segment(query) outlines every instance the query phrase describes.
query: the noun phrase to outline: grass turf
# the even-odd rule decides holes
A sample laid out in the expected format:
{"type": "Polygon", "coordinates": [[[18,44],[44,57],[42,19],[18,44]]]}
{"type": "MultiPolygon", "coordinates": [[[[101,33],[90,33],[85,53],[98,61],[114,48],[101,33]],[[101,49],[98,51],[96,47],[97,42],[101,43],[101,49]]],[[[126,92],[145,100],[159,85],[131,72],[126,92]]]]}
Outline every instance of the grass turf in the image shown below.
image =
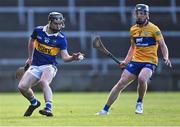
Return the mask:
{"type": "Polygon", "coordinates": [[[176,92],[175,93],[171,92],[147,92],[144,102],[144,114],[140,115],[136,115],[134,112],[135,110],[136,96],[137,96],[135,92],[123,92],[117,100],[112,106],[110,110],[110,115],[106,116],[96,116],[95,113],[102,109],[109,93],[90,93],[86,92],[81,93],[54,93],[53,108],[54,117],[50,118],[48,117],[42,116],[38,113],[39,109],[43,108],[44,105],[43,94],[39,93],[35,96],[41,101],[42,105],[40,108],[34,111],[33,115],[28,118],[23,117],[24,112],[29,104],[30,103],[24,99],[19,93],[0,93],[0,126],[176,126],[180,125],[180,93],[176,92]]]}

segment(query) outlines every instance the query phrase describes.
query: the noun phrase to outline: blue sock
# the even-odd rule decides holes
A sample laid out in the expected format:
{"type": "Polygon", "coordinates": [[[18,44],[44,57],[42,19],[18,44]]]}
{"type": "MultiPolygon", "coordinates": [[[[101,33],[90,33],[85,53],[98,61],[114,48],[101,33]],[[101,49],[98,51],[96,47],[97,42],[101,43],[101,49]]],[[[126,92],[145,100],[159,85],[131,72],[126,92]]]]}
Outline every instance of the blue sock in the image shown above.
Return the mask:
{"type": "Polygon", "coordinates": [[[33,96],[30,100],[31,105],[36,106],[37,105],[37,101],[33,96]]]}
{"type": "Polygon", "coordinates": [[[108,112],[110,107],[111,106],[105,105],[103,109],[104,110],[108,112]]]}
{"type": "Polygon", "coordinates": [[[47,101],[46,104],[45,110],[50,110],[51,112],[52,108],[52,102],[51,101],[47,101]]]}
{"type": "Polygon", "coordinates": [[[142,98],[139,98],[138,96],[137,102],[142,102],[142,98]]]}

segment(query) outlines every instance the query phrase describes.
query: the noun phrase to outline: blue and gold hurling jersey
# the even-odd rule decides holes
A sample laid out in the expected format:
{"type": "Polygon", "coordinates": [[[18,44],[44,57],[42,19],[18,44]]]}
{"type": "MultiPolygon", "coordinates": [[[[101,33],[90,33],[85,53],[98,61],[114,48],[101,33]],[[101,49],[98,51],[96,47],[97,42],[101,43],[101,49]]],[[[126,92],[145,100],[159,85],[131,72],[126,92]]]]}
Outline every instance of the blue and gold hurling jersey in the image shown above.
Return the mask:
{"type": "Polygon", "coordinates": [[[55,65],[57,64],[56,59],[57,56],[60,51],[60,50],[64,50],[67,49],[67,43],[66,36],[61,32],[54,34],[48,34],[46,31],[46,27],[48,26],[40,26],[35,28],[31,36],[32,39],[35,39],[34,44],[34,51],[32,65],[38,66],[42,65],[51,64],[55,65]]]}
{"type": "Polygon", "coordinates": [[[157,26],[150,22],[148,22],[148,24],[142,27],[140,27],[137,25],[132,26],[130,30],[130,34],[132,41],[133,39],[132,43],[135,47],[134,53],[133,56],[132,61],[139,62],[148,62],[157,65],[158,63],[158,58],[157,53],[158,47],[158,43],[163,37],[160,30],[157,26]]]}

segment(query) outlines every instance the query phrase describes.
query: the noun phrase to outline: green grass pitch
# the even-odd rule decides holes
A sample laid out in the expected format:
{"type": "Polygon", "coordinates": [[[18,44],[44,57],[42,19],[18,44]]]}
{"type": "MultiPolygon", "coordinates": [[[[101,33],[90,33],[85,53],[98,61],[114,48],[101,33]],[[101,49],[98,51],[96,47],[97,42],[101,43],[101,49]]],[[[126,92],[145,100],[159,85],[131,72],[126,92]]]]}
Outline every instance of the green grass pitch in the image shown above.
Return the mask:
{"type": "Polygon", "coordinates": [[[54,117],[50,118],[42,116],[38,113],[38,110],[43,108],[44,104],[43,98],[43,94],[41,93],[36,94],[36,97],[41,101],[42,105],[39,109],[35,110],[32,116],[28,118],[23,117],[23,114],[29,104],[20,94],[21,93],[0,93],[0,126],[180,126],[180,92],[148,92],[145,97],[144,104],[144,114],[140,115],[137,115],[134,113],[135,109],[135,105],[137,94],[134,92],[123,92],[117,100],[112,106],[110,110],[110,115],[106,116],[97,116],[94,114],[103,107],[109,93],[106,92],[102,93],[89,92],[65,93],[58,92],[54,93],[53,105],[53,109],[54,117]]]}

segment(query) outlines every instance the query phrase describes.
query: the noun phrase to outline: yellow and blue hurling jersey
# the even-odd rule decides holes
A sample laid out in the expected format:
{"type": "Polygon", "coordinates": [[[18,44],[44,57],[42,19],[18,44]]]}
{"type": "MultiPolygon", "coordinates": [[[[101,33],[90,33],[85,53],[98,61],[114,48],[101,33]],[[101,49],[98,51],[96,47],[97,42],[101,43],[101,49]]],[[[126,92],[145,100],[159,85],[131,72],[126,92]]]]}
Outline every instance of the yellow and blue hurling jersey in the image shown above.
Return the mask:
{"type": "Polygon", "coordinates": [[[157,65],[158,63],[158,58],[157,53],[158,47],[158,43],[163,37],[160,30],[157,26],[150,22],[145,26],[141,27],[140,27],[137,25],[132,26],[130,30],[130,35],[133,41],[132,44],[135,45],[135,50],[133,56],[132,61],[139,62],[146,62],[151,63],[157,65]]]}
{"type": "Polygon", "coordinates": [[[56,65],[57,63],[56,59],[58,54],[60,51],[61,50],[67,49],[67,42],[66,37],[63,33],[59,32],[58,34],[50,34],[50,35],[45,32],[45,28],[48,26],[40,26],[35,28],[31,36],[32,39],[35,39],[34,50],[32,65],[38,66],[42,65],[51,64],[56,65]]]}

